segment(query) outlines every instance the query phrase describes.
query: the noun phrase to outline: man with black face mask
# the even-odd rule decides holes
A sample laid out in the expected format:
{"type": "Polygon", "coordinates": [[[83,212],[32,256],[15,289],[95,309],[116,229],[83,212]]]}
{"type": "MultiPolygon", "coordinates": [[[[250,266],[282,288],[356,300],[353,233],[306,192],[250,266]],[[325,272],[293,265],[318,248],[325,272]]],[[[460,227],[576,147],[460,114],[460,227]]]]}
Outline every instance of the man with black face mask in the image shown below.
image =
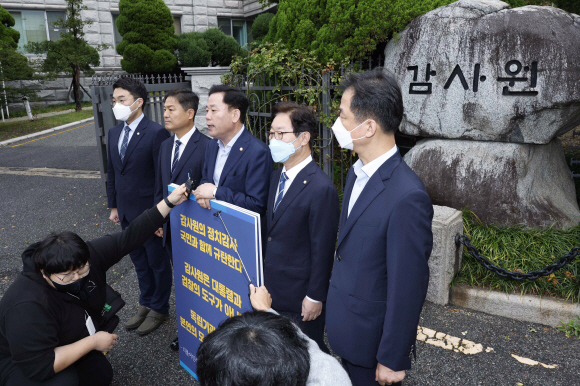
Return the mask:
{"type": "Polygon", "coordinates": [[[185,201],[185,186],[181,185],[156,206],[142,213],[123,231],[85,242],[73,232],[53,233],[42,241],[29,246],[23,254],[23,272],[8,289],[0,301],[0,385],[9,386],[67,386],[84,385],[106,386],[112,382],[112,367],[102,352],[111,350],[116,343],[117,335],[106,332],[113,330],[104,317],[106,310],[106,272],[124,256],[141,244],[163,225],[172,207],[185,201]]]}

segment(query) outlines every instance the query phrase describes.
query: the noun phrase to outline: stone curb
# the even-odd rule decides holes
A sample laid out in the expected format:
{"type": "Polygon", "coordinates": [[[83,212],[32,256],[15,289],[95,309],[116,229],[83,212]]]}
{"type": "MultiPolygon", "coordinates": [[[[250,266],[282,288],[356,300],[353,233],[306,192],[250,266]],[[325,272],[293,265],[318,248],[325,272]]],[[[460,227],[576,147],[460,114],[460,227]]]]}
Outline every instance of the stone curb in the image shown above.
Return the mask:
{"type": "Polygon", "coordinates": [[[27,139],[32,138],[46,134],[56,131],[68,128],[75,125],[84,123],[89,121],[94,120],[94,117],[90,117],[85,119],[74,122],[48,129],[42,131],[11,139],[0,142],[0,147],[27,139]]]}
{"type": "MultiPolygon", "coordinates": [[[[67,109],[69,110],[64,110],[46,113],[37,114],[33,114],[34,119],[49,117],[66,114],[69,113],[77,111],[74,109],[67,109]]],[[[23,121],[28,121],[28,116],[24,116],[22,117],[11,118],[5,119],[3,123],[7,123],[23,121]]],[[[81,108],[84,111],[93,110],[93,107],[89,106],[81,108]]]]}
{"type": "Polygon", "coordinates": [[[450,297],[450,303],[459,306],[471,309],[493,315],[505,317],[527,322],[543,324],[549,326],[556,327],[562,322],[566,323],[575,318],[576,315],[580,315],[580,303],[576,303],[564,300],[560,300],[532,295],[507,294],[501,292],[459,285],[452,287],[450,297]]]}

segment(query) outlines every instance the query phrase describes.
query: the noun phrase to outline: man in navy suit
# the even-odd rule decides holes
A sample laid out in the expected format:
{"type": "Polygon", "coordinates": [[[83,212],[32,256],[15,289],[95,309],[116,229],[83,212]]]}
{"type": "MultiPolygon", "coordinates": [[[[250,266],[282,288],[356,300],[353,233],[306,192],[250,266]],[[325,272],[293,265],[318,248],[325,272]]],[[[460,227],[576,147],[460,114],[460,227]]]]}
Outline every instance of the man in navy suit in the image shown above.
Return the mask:
{"type": "Polygon", "coordinates": [[[262,216],[262,221],[265,215],[268,196],[269,178],[273,170],[273,165],[268,147],[260,140],[255,137],[245,128],[244,124],[249,102],[244,93],[236,89],[223,85],[215,85],[210,88],[208,101],[206,109],[206,119],[209,133],[213,138],[207,146],[201,184],[194,192],[197,202],[203,207],[209,209],[211,199],[221,200],[258,213],[262,216]]]}
{"type": "MultiPolygon", "coordinates": [[[[160,144],[169,137],[169,132],[143,115],[143,108],[147,99],[147,91],[142,82],[131,78],[120,78],[113,86],[114,91],[112,101],[115,105],[113,109],[116,119],[124,122],[108,131],[108,156],[107,187],[108,205],[111,210],[110,219],[125,228],[141,213],[154,205],[155,179],[160,144]]],[[[136,329],[140,335],[144,335],[156,329],[168,315],[169,299],[171,291],[172,275],[169,257],[164,251],[161,238],[153,235],[140,247],[129,254],[136,269],[140,291],[139,305],[136,314],[124,325],[128,329],[136,329]]]]}
{"type": "MultiPolygon", "coordinates": [[[[166,139],[161,145],[159,154],[158,169],[156,175],[156,188],[155,197],[156,203],[169,195],[168,185],[172,183],[180,185],[186,182],[189,176],[196,185],[200,183],[205,156],[205,151],[209,138],[200,132],[195,126],[194,121],[199,105],[199,96],[188,89],[170,90],[165,96],[164,117],[166,129],[175,134],[172,138],[166,139]]],[[[156,233],[163,238],[163,244],[170,257],[172,255],[170,227],[168,222],[156,233]]]]}
{"type": "Polygon", "coordinates": [[[433,242],[431,227],[433,211],[430,199],[421,180],[403,161],[397,149],[394,136],[403,116],[403,105],[400,88],[393,77],[380,68],[373,71],[348,76],[342,86],[344,91],[340,107],[340,115],[332,129],[341,147],[354,151],[360,156],[349,172],[346,181],[335,260],[328,293],[326,326],[330,346],[339,356],[354,385],[398,384],[402,381],[414,355],[418,321],[427,290],[429,275],[428,262],[433,242]]]}
{"type": "Polygon", "coordinates": [[[265,285],[271,293],[273,308],[296,323],[306,335],[316,342],[324,352],[330,353],[324,341],[325,303],[332,269],[339,216],[339,205],[338,194],[330,178],[320,169],[311,156],[311,143],[317,127],[316,117],[310,108],[289,102],[281,102],[272,109],[273,119],[269,136],[272,159],[284,165],[272,174],[268,199],[266,251],[264,265],[264,275],[265,285]]]}

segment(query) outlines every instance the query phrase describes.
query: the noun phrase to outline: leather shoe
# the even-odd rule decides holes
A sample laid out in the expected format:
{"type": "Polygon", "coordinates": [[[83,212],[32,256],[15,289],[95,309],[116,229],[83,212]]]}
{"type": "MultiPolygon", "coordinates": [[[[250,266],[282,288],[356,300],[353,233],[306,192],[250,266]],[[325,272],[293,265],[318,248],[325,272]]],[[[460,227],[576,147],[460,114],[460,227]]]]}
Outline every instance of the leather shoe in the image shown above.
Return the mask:
{"type": "Polygon", "coordinates": [[[125,328],[129,330],[137,328],[143,323],[150,310],[146,307],[141,305],[139,305],[137,309],[137,313],[132,317],[125,323],[125,328]]]}
{"type": "Polygon", "coordinates": [[[150,310],[142,324],[141,324],[137,330],[138,335],[145,335],[150,333],[156,329],[165,321],[169,314],[161,314],[152,310],[150,310]]]}
{"type": "Polygon", "coordinates": [[[177,336],[170,344],[170,348],[174,351],[178,351],[179,349],[179,341],[177,336]]]}

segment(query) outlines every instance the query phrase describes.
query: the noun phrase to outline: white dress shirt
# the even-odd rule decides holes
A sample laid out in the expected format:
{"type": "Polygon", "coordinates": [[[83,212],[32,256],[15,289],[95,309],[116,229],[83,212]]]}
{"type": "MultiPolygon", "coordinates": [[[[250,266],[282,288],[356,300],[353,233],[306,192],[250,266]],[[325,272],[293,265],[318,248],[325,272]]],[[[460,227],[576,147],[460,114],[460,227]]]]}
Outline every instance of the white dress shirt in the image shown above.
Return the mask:
{"type": "Polygon", "coordinates": [[[350,215],[350,212],[367,183],[374,173],[391,157],[398,151],[396,144],[394,147],[382,155],[363,166],[361,159],[357,160],[353,166],[357,178],[354,184],[349,201],[347,217],[350,215]]]}
{"type": "MultiPolygon", "coordinates": [[[[136,129],[141,121],[144,117],[144,116],[143,112],[141,115],[128,125],[130,130],[128,136],[127,146],[128,146],[133,135],[136,129]]],[[[121,131],[121,134],[118,141],[118,145],[119,155],[120,153],[125,133],[125,126],[127,126],[126,121],[125,124],[121,131]]]]}
{"type": "MultiPolygon", "coordinates": [[[[310,154],[307,158],[296,165],[289,170],[288,171],[284,165],[282,173],[286,172],[287,179],[284,186],[284,190],[282,193],[282,197],[284,197],[285,193],[288,191],[291,184],[299,172],[303,170],[313,159],[310,154]]],[[[277,188],[277,192],[274,201],[276,203],[279,193],[277,188]]],[[[278,181],[278,187],[280,182],[278,181]]]]}
{"type": "MultiPolygon", "coordinates": [[[[282,173],[286,173],[287,179],[285,182],[284,189],[282,193],[282,197],[284,197],[285,193],[288,191],[291,184],[295,178],[309,163],[313,161],[311,154],[307,158],[287,171],[285,165],[283,168],[282,173]]],[[[306,296],[307,299],[315,303],[319,303],[321,302],[316,300],[309,298],[311,297],[306,296]]],[[[276,198],[275,196],[274,203],[277,201],[279,193],[277,188],[276,198]]],[[[280,183],[278,180],[278,187],[280,183]]]]}
{"type": "MultiPolygon", "coordinates": [[[[219,148],[216,160],[214,171],[213,181],[215,186],[219,186],[219,182],[221,177],[222,172],[228,157],[233,146],[237,140],[241,135],[243,131],[245,126],[242,126],[242,129],[230,140],[228,144],[224,146],[221,140],[218,140],[218,146],[219,148]]],[[[214,198],[215,196],[215,189],[214,191],[214,198]]]]}
{"type": "Polygon", "coordinates": [[[173,147],[171,153],[171,161],[170,165],[173,165],[174,158],[175,152],[175,141],[180,140],[181,144],[179,148],[179,157],[180,159],[182,155],[185,148],[186,147],[189,140],[192,136],[196,129],[195,125],[194,124],[193,128],[180,138],[177,138],[176,134],[175,136],[174,134],[174,142],[173,147]]]}

